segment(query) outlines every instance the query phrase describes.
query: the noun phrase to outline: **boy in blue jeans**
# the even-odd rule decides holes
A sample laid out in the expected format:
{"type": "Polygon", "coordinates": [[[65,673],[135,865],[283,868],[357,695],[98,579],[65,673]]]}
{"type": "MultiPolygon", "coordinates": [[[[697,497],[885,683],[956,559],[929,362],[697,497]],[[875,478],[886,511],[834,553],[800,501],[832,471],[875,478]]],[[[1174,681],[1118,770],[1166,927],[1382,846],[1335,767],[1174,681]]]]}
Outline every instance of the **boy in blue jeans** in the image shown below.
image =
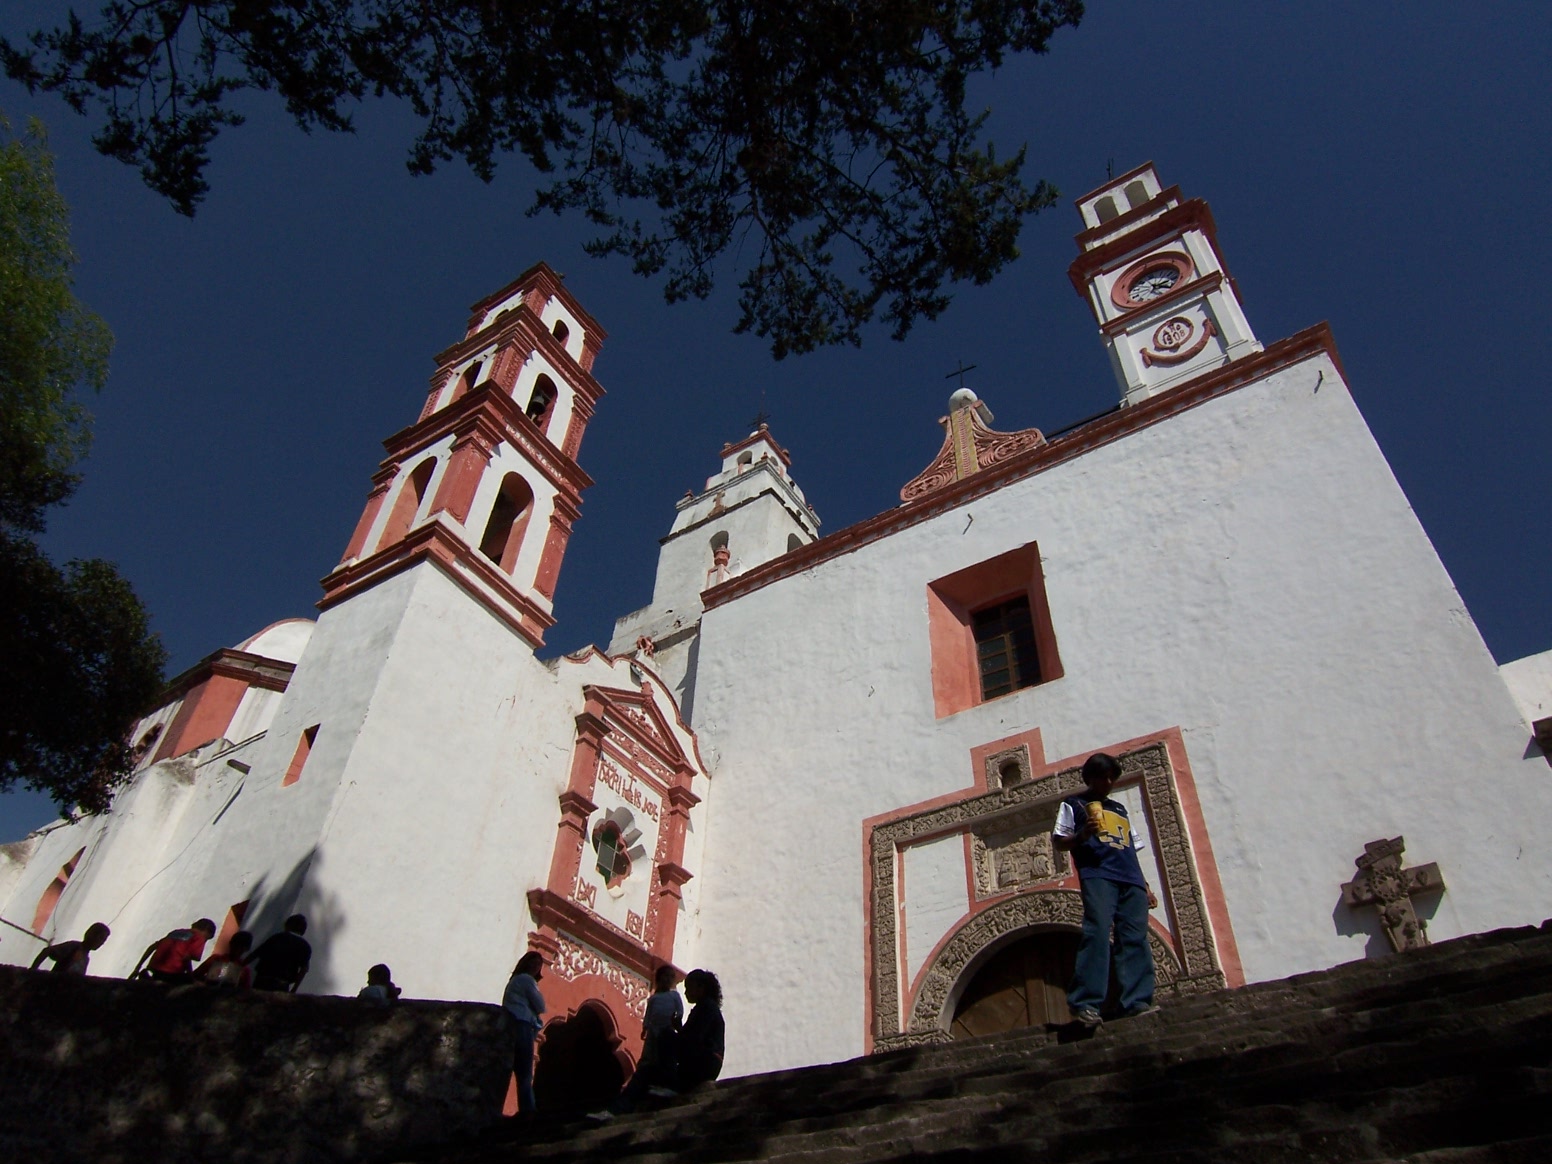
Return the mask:
{"type": "Polygon", "coordinates": [[[1123,1018],[1153,1011],[1155,972],[1148,940],[1148,915],[1158,901],[1143,875],[1136,853],[1136,842],[1124,804],[1108,797],[1120,775],[1120,763],[1110,754],[1095,753],[1082,766],[1087,791],[1062,801],[1052,835],[1053,847],[1071,853],[1078,870],[1083,906],[1082,936],[1067,1000],[1076,1021],[1094,1029],[1102,1022],[1100,1010],[1107,996],[1110,976],[1112,928],[1115,933],[1115,969],[1123,1018]]]}

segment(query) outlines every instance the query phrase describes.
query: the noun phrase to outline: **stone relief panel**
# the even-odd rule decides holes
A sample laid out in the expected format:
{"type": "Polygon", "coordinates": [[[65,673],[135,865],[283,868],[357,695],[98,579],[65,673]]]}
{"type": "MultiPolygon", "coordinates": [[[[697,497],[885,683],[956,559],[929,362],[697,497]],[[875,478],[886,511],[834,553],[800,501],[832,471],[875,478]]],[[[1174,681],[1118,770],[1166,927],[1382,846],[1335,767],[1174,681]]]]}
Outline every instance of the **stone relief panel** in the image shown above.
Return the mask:
{"type": "MultiPolygon", "coordinates": [[[[1065,856],[1051,849],[1048,836],[1060,799],[1084,789],[1080,766],[1003,785],[1000,774],[1008,756],[987,757],[989,791],[881,824],[872,830],[869,856],[874,1048],[880,1050],[947,1039],[942,1007],[958,977],[985,947],[1015,929],[1046,926],[1079,927],[1082,908],[1075,890],[1041,890],[1024,887],[1065,876],[1065,856]],[[1016,895],[975,915],[941,950],[926,974],[905,1024],[901,1024],[907,986],[900,982],[896,849],[916,838],[957,829],[971,832],[977,900],[1014,891],[1016,895]]],[[[1164,883],[1158,889],[1172,920],[1178,951],[1152,934],[1160,994],[1189,994],[1225,986],[1165,742],[1159,739],[1118,755],[1124,784],[1137,779],[1146,800],[1164,883]]]]}
{"type": "Polygon", "coordinates": [[[1067,876],[1071,873],[1070,859],[1051,845],[1050,833],[1054,826],[1059,800],[1054,799],[1046,804],[1006,817],[998,817],[989,824],[971,829],[976,895],[980,899],[1067,876]]]}
{"type": "Polygon", "coordinates": [[[557,942],[557,951],[548,969],[559,978],[570,982],[584,976],[600,978],[615,988],[624,998],[630,1013],[639,1018],[644,1018],[646,1002],[653,990],[646,979],[625,969],[596,951],[572,939],[567,934],[559,934],[557,942]]]}
{"type": "Polygon", "coordinates": [[[988,789],[1010,788],[1017,784],[1032,779],[1033,769],[1028,746],[1022,744],[1012,748],[991,754],[984,761],[985,782],[988,789]]]}

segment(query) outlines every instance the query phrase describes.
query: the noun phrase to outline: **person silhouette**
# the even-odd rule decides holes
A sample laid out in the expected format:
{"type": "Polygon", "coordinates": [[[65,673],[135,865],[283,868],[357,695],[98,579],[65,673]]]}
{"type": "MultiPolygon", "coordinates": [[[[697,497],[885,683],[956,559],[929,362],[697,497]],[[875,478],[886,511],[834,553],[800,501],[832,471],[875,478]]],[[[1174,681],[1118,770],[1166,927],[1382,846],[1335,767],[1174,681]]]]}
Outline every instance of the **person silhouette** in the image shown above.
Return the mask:
{"type": "Polygon", "coordinates": [[[54,962],[49,972],[82,975],[86,975],[91,953],[103,945],[111,932],[106,924],[99,922],[89,926],[81,939],[62,942],[48,946],[39,953],[31,965],[32,969],[37,970],[46,959],[54,962]]]}

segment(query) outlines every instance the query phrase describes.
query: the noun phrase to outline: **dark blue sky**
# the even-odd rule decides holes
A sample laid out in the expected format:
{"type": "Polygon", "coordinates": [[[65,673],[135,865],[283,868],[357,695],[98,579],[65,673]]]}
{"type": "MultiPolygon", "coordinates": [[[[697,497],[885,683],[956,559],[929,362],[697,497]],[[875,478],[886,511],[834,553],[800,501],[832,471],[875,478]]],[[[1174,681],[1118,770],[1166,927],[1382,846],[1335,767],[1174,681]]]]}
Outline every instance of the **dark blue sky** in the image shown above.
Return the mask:
{"type": "MultiPolygon", "coordinates": [[[[1552,422],[1546,370],[1552,366],[1552,233],[1548,229],[1552,4],[1302,5],[1096,0],[1080,29],[1059,34],[1048,57],[1015,60],[980,88],[999,147],[1029,146],[1028,175],[1054,181],[1064,201],[1025,225],[1021,259],[988,287],[964,289],[948,313],[898,345],[876,328],[861,348],[773,362],[760,340],[732,335],[732,295],[671,308],[623,263],[587,259],[576,222],[525,218],[530,174],[514,160],[486,187],[460,167],[413,179],[402,166],[413,124],[393,105],[366,106],[355,137],[302,135],[262,96],[249,123],[216,144],[212,194],[193,222],[178,217],[126,168],[90,150],[87,125],[62,106],[0,81],[0,105],[15,122],[36,113],[48,123],[81,259],[77,291],[118,336],[110,384],[96,403],[96,443],[82,491],[54,518],[47,544],[55,555],[115,559],[151,608],[174,672],[280,618],[308,614],[352,530],[386,436],[415,419],[436,352],[461,337],[469,305],[542,257],[568,275],[568,286],[611,334],[594,371],[607,390],[580,454],[594,479],[559,584],[552,648],[607,642],[613,619],[649,599],[656,551],[676,498],[702,482],[763,403],[828,534],[897,503],[897,490],[937,452],[949,370],[963,359],[1002,429],[1057,429],[1114,404],[1119,395],[1091,317],[1065,277],[1079,223],[1072,198],[1149,158],[1165,182],[1208,200],[1257,337],[1268,343],[1323,319],[1331,321],[1357,401],[1495,656],[1502,661],[1552,647],[1545,588],[1552,556],[1544,447],[1552,422]]],[[[0,796],[0,839],[11,839],[53,816],[42,797],[0,796]]],[[[58,4],[8,4],[0,29],[13,37],[60,12],[58,4]]]]}

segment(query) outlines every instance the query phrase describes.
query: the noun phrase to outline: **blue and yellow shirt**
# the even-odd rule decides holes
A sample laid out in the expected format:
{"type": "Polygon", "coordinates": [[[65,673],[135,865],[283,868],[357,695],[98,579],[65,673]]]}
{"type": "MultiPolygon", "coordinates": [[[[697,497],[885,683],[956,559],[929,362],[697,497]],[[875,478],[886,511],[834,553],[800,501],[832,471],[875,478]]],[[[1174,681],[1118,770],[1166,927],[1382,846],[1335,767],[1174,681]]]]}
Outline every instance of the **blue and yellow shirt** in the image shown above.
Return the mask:
{"type": "MultiPolygon", "coordinates": [[[[1071,852],[1081,878],[1097,877],[1122,883],[1147,886],[1136,854],[1137,844],[1125,806],[1116,800],[1106,798],[1097,802],[1101,807],[1101,826],[1098,834],[1084,839],[1071,852]]],[[[1064,838],[1077,836],[1087,821],[1088,806],[1095,798],[1085,794],[1067,798],[1060,805],[1053,835],[1064,838]]]]}

